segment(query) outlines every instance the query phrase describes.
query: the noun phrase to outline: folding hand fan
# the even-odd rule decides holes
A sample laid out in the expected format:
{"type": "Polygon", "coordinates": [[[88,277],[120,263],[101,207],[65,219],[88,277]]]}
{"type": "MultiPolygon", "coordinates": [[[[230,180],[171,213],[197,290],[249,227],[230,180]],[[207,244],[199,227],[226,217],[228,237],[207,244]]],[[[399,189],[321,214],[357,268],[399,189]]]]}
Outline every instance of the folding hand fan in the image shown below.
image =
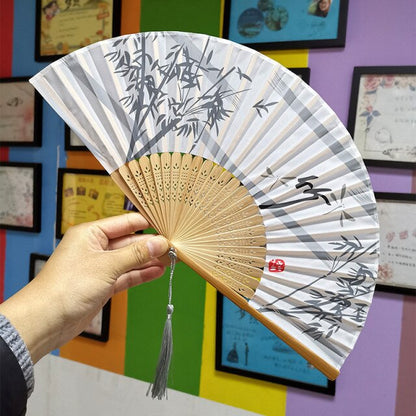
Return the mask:
{"type": "Polygon", "coordinates": [[[239,306],[250,313],[328,377],[334,379],[353,346],[365,322],[375,286],[378,254],[378,226],[375,201],[366,169],[351,137],[328,105],[297,76],[276,62],[255,51],[229,41],[204,35],[175,32],[148,32],[105,40],[77,51],[53,63],[30,80],[36,88],[84,142],[129,198],[160,234],[169,240],[178,257],[239,306]]]}

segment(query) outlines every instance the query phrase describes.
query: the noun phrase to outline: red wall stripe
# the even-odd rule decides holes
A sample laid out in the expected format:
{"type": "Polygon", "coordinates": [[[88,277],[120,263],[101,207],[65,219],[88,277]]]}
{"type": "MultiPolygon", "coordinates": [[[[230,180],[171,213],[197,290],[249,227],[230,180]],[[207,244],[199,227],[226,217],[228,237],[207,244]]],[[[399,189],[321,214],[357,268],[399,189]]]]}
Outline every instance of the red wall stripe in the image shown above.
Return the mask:
{"type": "MultiPolygon", "coordinates": [[[[0,77],[10,77],[12,74],[12,58],[13,36],[13,16],[14,2],[11,0],[9,1],[2,1],[0,9],[0,40],[1,44],[0,49],[0,77]]],[[[6,235],[4,230],[0,230],[0,302],[3,302],[4,286],[5,251],[6,247],[6,235]]],[[[0,148],[0,161],[8,160],[8,148],[0,148]]]]}

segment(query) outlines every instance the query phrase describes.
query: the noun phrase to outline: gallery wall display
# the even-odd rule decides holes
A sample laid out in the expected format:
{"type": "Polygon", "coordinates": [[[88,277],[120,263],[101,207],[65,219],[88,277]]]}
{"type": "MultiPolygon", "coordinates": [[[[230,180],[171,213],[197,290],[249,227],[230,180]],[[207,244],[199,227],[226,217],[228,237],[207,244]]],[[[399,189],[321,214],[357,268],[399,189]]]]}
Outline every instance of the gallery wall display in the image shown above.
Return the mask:
{"type": "Polygon", "coordinates": [[[36,232],[40,232],[41,222],[41,183],[42,165],[37,163],[0,162],[0,228],[23,231],[36,232]]]}
{"type": "Polygon", "coordinates": [[[56,237],[61,238],[65,232],[70,226],[85,222],[91,221],[128,212],[126,208],[126,199],[123,193],[111,178],[105,171],[97,170],[60,168],[58,171],[58,191],[57,210],[56,237]]]}
{"type": "MultiPolygon", "coordinates": [[[[104,342],[108,341],[109,337],[110,318],[111,304],[111,298],[99,312],[92,320],[88,327],[79,335],[81,336],[93,339],[99,341],[104,342]]],[[[33,280],[42,269],[46,263],[50,256],[46,255],[37,253],[31,253],[30,256],[29,277],[29,281],[33,280]]]]}
{"type": "Polygon", "coordinates": [[[348,128],[367,165],[412,169],[416,169],[416,144],[414,139],[416,135],[416,66],[386,66],[382,67],[354,67],[348,123],[348,128]]]}
{"type": "Polygon", "coordinates": [[[36,0],[36,23],[35,46],[35,61],[52,61],[89,44],[120,35],[121,0],[94,1],[88,0],[36,0]]]}
{"type": "Polygon", "coordinates": [[[217,298],[216,362],[217,370],[294,387],[331,395],[335,395],[335,381],[328,380],[322,373],[312,366],[301,356],[245,311],[239,308],[229,300],[218,293],[217,298]]]}
{"type": "Polygon", "coordinates": [[[0,146],[41,146],[42,99],[40,95],[28,81],[29,77],[15,77],[11,78],[0,78],[0,146]]]}
{"type": "Polygon", "coordinates": [[[302,1],[284,0],[225,0],[223,33],[223,37],[258,50],[295,49],[334,47],[343,47],[345,43],[348,6],[348,0],[306,0],[302,1]]]}
{"type": "Polygon", "coordinates": [[[405,294],[416,295],[416,194],[390,193],[383,193],[379,192],[375,194],[377,201],[378,213],[380,225],[380,253],[379,270],[376,289],[383,291],[400,293],[405,294]]]}

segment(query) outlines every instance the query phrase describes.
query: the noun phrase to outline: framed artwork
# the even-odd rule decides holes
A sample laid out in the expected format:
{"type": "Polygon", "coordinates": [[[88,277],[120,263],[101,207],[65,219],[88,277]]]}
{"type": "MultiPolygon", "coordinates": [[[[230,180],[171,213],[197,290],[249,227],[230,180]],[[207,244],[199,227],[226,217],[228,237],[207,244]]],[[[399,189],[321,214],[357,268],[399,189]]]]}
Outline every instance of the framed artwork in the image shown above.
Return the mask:
{"type": "Polygon", "coordinates": [[[57,210],[56,237],[61,239],[65,232],[70,226],[81,223],[95,220],[128,212],[126,205],[126,200],[123,193],[111,178],[105,171],[97,170],[75,169],[60,168],[58,171],[58,191],[57,210]]]}
{"type": "Polygon", "coordinates": [[[49,257],[50,256],[41,254],[35,253],[31,253],[30,256],[29,278],[29,281],[33,280],[41,270],[49,258],[49,257]]]}
{"type": "Polygon", "coordinates": [[[312,366],[308,362],[248,313],[238,307],[227,298],[218,293],[217,298],[216,362],[217,370],[294,387],[331,395],[335,395],[335,382],[328,379],[319,371],[312,366]]]}
{"type": "Polygon", "coordinates": [[[42,165],[37,163],[0,162],[0,228],[23,231],[36,232],[40,232],[41,220],[41,183],[42,165]]]}
{"type": "Polygon", "coordinates": [[[376,192],[377,208],[380,226],[380,253],[379,268],[376,289],[383,291],[414,295],[416,295],[416,194],[388,193],[384,193],[376,192]]]}
{"type": "Polygon", "coordinates": [[[297,49],[333,47],[345,47],[346,28],[348,7],[348,0],[225,0],[223,34],[225,38],[258,50],[297,49]]]}
{"type": "Polygon", "coordinates": [[[71,130],[69,126],[65,124],[65,150],[74,151],[87,151],[88,149],[81,140],[76,134],[76,133],[71,130]]]}
{"type": "Polygon", "coordinates": [[[299,67],[295,68],[287,68],[295,74],[299,76],[305,83],[309,84],[310,80],[310,68],[308,67],[299,67]]]}
{"type": "Polygon", "coordinates": [[[40,95],[29,82],[27,77],[16,77],[12,78],[0,78],[0,146],[41,146],[41,140],[42,136],[41,132],[42,112],[42,99],[40,95]]]}
{"type": "Polygon", "coordinates": [[[59,58],[82,47],[120,34],[121,0],[113,0],[100,1],[95,0],[36,0],[36,22],[35,45],[35,61],[51,61],[59,58]]]}
{"type": "MultiPolygon", "coordinates": [[[[104,342],[108,341],[109,335],[110,314],[111,306],[111,298],[93,319],[86,329],[79,335],[81,336],[93,339],[104,342]]],[[[49,256],[41,254],[35,253],[30,253],[29,281],[33,280],[36,276],[41,270],[49,258],[49,256]]]]}
{"type": "Polygon", "coordinates": [[[110,318],[111,304],[111,298],[93,319],[89,325],[80,335],[81,336],[99,341],[104,342],[108,341],[109,337],[110,318]]]}
{"type": "Polygon", "coordinates": [[[354,67],[348,123],[348,128],[367,165],[416,169],[416,144],[414,140],[416,133],[416,114],[415,110],[416,96],[416,66],[391,66],[387,67],[354,67]]]}

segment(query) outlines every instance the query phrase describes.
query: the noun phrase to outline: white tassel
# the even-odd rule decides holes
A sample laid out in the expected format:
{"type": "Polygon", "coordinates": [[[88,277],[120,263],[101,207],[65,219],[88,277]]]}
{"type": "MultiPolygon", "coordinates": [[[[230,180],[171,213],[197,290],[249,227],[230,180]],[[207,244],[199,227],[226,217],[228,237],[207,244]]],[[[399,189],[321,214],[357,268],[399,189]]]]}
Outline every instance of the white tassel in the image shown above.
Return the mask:
{"type": "Polygon", "coordinates": [[[172,298],[172,282],[174,269],[177,257],[174,247],[169,250],[169,256],[171,260],[171,266],[169,282],[169,292],[167,310],[167,317],[164,328],[161,347],[154,382],[149,387],[147,394],[148,396],[151,391],[152,398],[158,398],[160,401],[165,395],[167,399],[167,385],[172,354],[173,348],[172,326],[172,322],[171,318],[173,313],[174,307],[171,302],[172,298]]]}

